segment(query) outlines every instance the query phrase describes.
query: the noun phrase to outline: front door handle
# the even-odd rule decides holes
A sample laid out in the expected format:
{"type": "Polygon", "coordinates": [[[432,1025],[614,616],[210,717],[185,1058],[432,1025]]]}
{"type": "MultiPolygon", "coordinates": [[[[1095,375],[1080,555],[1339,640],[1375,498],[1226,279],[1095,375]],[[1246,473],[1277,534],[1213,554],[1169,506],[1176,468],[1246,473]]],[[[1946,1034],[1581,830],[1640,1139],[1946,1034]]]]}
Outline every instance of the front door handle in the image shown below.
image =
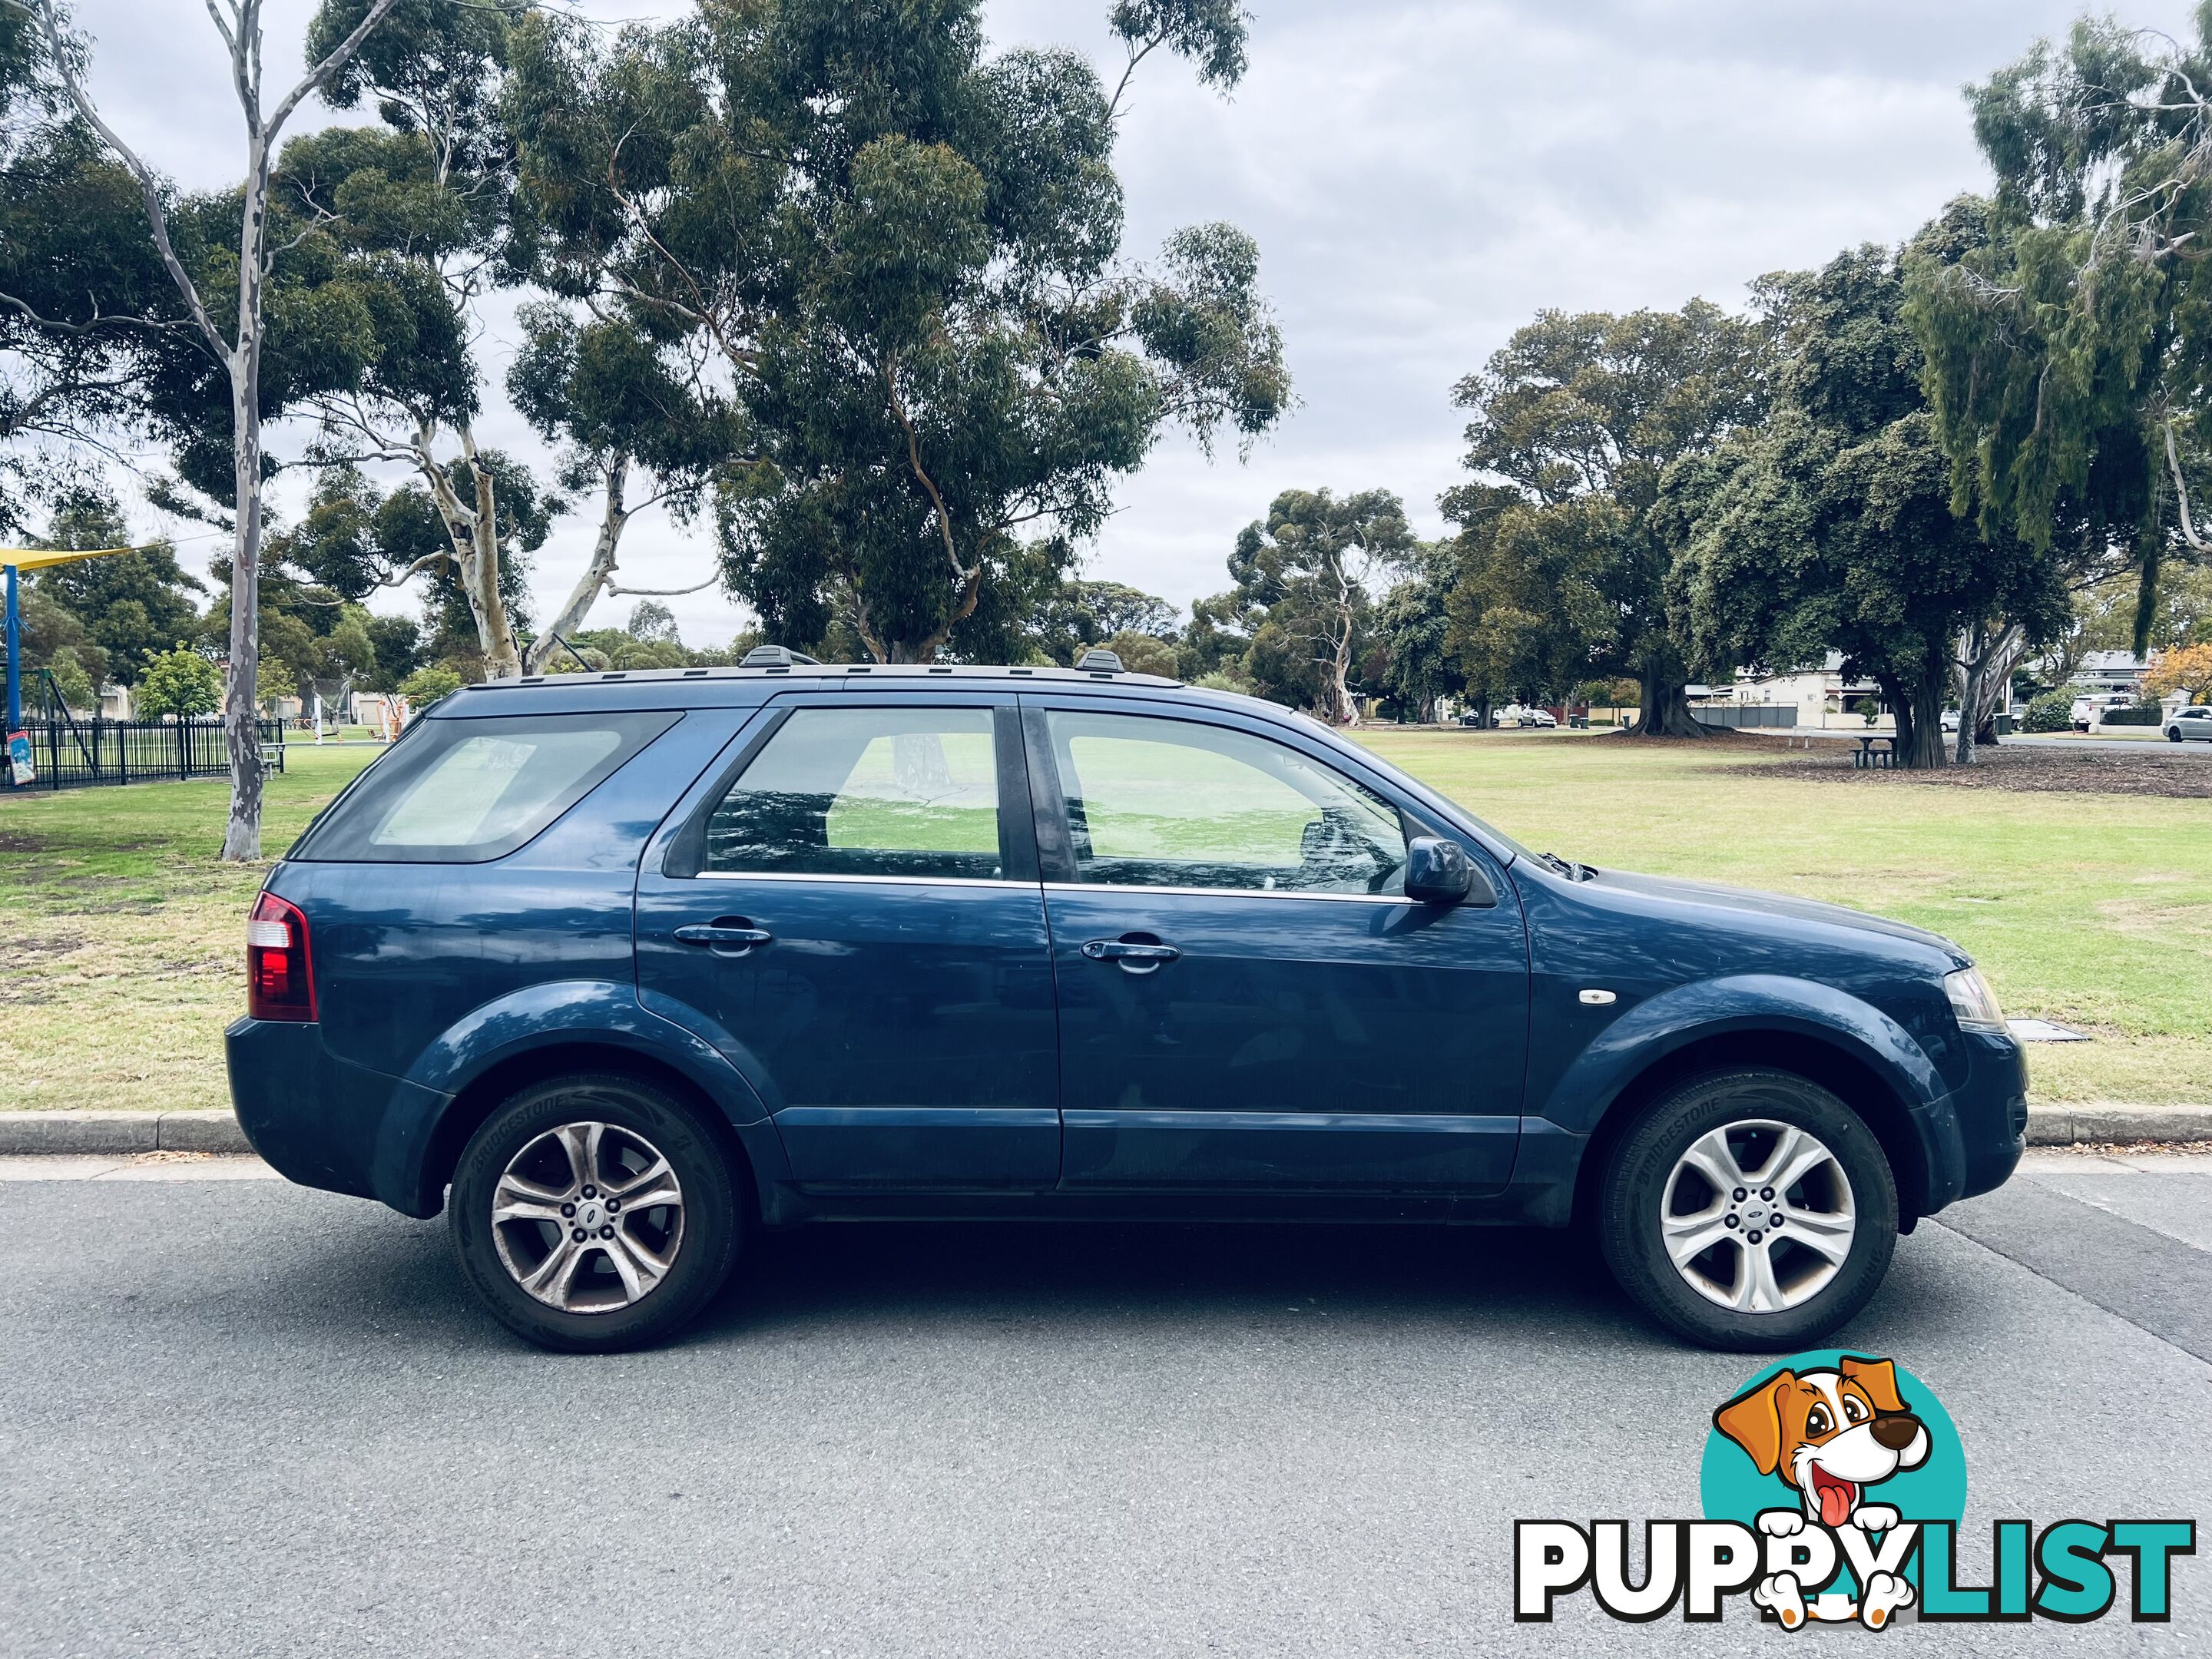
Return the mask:
{"type": "Polygon", "coordinates": [[[1177,947],[1152,940],[1115,939],[1092,939],[1081,945],[1082,953],[1090,960],[1116,963],[1127,973],[1146,973],[1156,971],[1160,965],[1176,960],[1182,954],[1177,947]]]}
{"type": "Polygon", "coordinates": [[[746,949],[771,943],[775,936],[769,931],[749,926],[717,924],[690,924],[675,928],[673,937],[682,942],[725,948],[734,947],[746,949]]]}

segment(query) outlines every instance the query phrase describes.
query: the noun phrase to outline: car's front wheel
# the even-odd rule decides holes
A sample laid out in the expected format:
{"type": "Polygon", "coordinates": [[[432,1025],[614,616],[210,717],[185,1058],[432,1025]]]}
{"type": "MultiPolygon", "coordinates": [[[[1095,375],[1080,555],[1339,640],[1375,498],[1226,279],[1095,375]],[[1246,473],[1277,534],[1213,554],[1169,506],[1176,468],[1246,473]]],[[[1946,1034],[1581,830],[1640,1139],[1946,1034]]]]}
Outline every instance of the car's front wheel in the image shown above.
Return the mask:
{"type": "Polygon", "coordinates": [[[1894,1251],[1899,1210],[1893,1176],[1883,1150],[1863,1121],[1832,1092],[1796,1074],[1760,1068],[1711,1074],[1686,1082],[1651,1104],[1615,1147],[1601,1187],[1601,1236],[1607,1261],[1621,1284],[1644,1310],[1678,1334],[1706,1347],[1783,1352],[1808,1346],[1859,1312],[1880,1285],[1894,1251]]]}
{"type": "Polygon", "coordinates": [[[540,1347],[570,1352],[615,1352],[662,1340],[695,1316],[726,1280],[737,1251],[740,1218],[727,1162],[706,1124],[672,1096],[640,1080],[610,1074],[553,1078],[524,1090],[497,1108],[469,1142],[457,1166],[448,1206],[451,1236],[463,1273],[497,1319],[540,1347]]]}

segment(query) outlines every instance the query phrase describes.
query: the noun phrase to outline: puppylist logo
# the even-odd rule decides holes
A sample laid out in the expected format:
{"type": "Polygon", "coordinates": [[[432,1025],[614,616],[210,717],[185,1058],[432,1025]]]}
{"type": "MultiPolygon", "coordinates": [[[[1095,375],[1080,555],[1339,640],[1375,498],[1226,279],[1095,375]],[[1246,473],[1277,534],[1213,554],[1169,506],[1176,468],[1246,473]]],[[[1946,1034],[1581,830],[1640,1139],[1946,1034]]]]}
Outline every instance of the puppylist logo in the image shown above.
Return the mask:
{"type": "Polygon", "coordinates": [[[1926,1385],[1890,1360],[1830,1351],[1799,1355],[1763,1371],[1714,1411],[1701,1468],[1702,1519],[1646,1521],[1644,1581],[1631,1583],[1627,1520],[1521,1520],[1515,1524],[1515,1620],[1549,1623],[1559,1599],[1588,1592],[1601,1611],[1623,1622],[1650,1622],[1678,1610],[1686,1622],[1717,1622],[1729,1596],[1745,1596],[1763,1619],[1794,1631],[1818,1622],[1886,1630],[1904,1608],[1926,1622],[2087,1622],[2106,1616],[2119,1600],[2113,1557],[2130,1562],[2129,1615],[2138,1623],[2170,1620],[2172,1558],[2195,1553],[2193,1520],[2059,1520],[2038,1529],[2026,1519],[1995,1522],[1992,1583],[1960,1585],[1954,1545],[1966,1494],[1963,1449],[1948,1413],[1926,1385]]]}

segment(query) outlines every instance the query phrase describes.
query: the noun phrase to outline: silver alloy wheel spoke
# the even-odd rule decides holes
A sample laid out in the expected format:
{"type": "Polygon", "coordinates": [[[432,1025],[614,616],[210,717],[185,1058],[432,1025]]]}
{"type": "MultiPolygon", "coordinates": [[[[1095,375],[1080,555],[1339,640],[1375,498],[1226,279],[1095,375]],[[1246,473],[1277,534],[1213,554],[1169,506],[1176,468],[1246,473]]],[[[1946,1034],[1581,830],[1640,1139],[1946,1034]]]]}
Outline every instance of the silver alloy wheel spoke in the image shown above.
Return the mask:
{"type": "Polygon", "coordinates": [[[1677,1166],[1676,1176],[1686,1166],[1703,1177],[1715,1190],[1723,1202],[1730,1190],[1746,1182],[1746,1176],[1727,1140],[1725,1130],[1716,1130],[1699,1139],[1683,1154],[1677,1166]]]}
{"type": "Polygon", "coordinates": [[[672,1270],[682,1244],[684,1214],[682,1186],[666,1157],[632,1129],[581,1120],[560,1126],[532,1139],[517,1153],[495,1184],[490,1204],[493,1241],[501,1265],[531,1297],[563,1312],[588,1315],[619,1311],[653,1291],[672,1270]],[[629,1230],[649,1217],[647,1240],[629,1230]],[[556,1182],[552,1172],[565,1164],[567,1173],[556,1182]]]}
{"type": "Polygon", "coordinates": [[[1747,1118],[1702,1134],[1680,1154],[1661,1193],[1661,1239],[1678,1273],[1705,1299],[1745,1314],[1772,1314],[1799,1307],[1826,1288],[1850,1255],[1856,1231],[1856,1206],[1848,1176],[1833,1153],[1817,1136],[1791,1123],[1747,1118]],[[1697,1206],[1678,1214],[1676,1206],[1686,1179],[1691,1184],[1685,1199],[1697,1206]],[[1739,1155],[1737,1141],[1750,1143],[1750,1155],[1739,1155]],[[1756,1150],[1761,1140],[1768,1143],[1763,1157],[1756,1150]]]}

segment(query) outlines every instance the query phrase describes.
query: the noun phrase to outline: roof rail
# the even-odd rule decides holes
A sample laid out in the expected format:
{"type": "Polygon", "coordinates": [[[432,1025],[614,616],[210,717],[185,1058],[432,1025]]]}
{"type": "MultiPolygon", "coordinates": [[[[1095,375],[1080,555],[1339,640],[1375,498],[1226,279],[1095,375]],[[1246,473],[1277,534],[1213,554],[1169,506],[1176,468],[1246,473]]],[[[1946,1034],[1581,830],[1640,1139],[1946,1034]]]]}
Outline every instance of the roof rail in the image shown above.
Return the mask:
{"type": "Polygon", "coordinates": [[[820,665],[818,659],[780,645],[763,645],[750,649],[742,659],[739,665],[743,667],[787,667],[799,664],[820,665]]]}
{"type": "Polygon", "coordinates": [[[1096,673],[1111,673],[1125,672],[1123,664],[1115,652],[1101,647],[1094,647],[1085,652],[1075,665],[1078,671],[1096,673]]]}

